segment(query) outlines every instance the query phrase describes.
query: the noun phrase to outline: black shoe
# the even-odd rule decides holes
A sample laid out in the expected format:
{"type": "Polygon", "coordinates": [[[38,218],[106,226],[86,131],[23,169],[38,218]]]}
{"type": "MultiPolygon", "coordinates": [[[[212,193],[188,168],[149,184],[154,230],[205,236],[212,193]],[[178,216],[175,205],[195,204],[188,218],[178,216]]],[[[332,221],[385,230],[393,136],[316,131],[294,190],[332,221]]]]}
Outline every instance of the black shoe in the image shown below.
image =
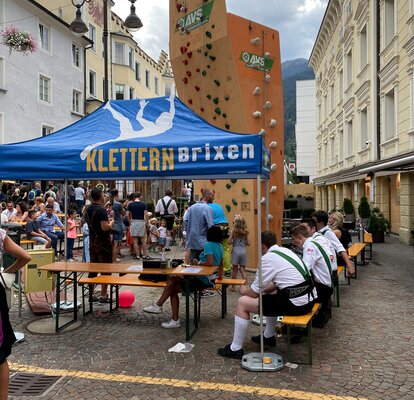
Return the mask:
{"type": "Polygon", "coordinates": [[[167,251],[171,251],[171,249],[170,248],[166,248],[163,250],[167,251]]]}
{"type": "MultiPolygon", "coordinates": [[[[268,338],[264,337],[263,338],[264,345],[272,347],[276,347],[276,340],[275,336],[273,336],[268,338]]],[[[257,336],[252,336],[251,339],[254,343],[260,344],[260,335],[255,335],[257,336]]]]}
{"type": "Polygon", "coordinates": [[[242,349],[236,351],[232,351],[230,347],[231,345],[230,343],[223,348],[219,348],[217,352],[220,356],[229,358],[240,359],[244,356],[244,350],[242,349]]]}
{"type": "Polygon", "coordinates": [[[140,259],[140,257],[135,255],[134,254],[133,259],[138,260],[140,259]]]}

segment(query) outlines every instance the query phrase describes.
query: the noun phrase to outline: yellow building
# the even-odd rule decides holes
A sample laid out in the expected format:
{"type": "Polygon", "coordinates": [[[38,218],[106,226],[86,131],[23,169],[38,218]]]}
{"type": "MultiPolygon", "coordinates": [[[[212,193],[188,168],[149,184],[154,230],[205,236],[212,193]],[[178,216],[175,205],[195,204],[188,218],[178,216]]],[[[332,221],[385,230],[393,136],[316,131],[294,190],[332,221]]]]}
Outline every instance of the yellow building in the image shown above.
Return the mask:
{"type": "Polygon", "coordinates": [[[352,199],[356,209],[362,196],[366,196],[372,205],[379,208],[391,222],[391,231],[400,235],[400,240],[408,244],[412,239],[411,231],[414,226],[414,0],[382,0],[378,1],[330,0],[308,63],[315,70],[316,84],[316,117],[317,123],[316,146],[316,207],[324,209],[341,208],[345,197],[352,199]]]}
{"type": "MultiPolygon", "coordinates": [[[[85,35],[93,41],[93,45],[86,51],[85,80],[85,90],[86,112],[90,113],[100,106],[105,100],[104,90],[105,62],[104,42],[106,36],[108,40],[108,48],[106,56],[107,61],[108,99],[122,99],[145,98],[169,95],[174,88],[174,81],[167,53],[161,50],[158,62],[151,58],[134,40],[132,35],[124,25],[124,21],[111,10],[113,0],[90,0],[81,7],[82,18],[89,30],[85,35]],[[105,25],[105,4],[107,8],[107,21],[105,25]]],[[[68,23],[72,22],[75,18],[76,9],[73,5],[71,0],[39,0],[40,3],[68,23]]]]}

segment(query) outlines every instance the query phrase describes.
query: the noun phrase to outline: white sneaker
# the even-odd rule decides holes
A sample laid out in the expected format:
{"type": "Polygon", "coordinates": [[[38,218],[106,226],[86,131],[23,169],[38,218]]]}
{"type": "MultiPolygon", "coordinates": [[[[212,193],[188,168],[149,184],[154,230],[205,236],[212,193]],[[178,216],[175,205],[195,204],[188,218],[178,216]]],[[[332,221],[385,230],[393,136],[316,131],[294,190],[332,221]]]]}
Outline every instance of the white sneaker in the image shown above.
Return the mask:
{"type": "Polygon", "coordinates": [[[161,314],[162,312],[162,307],[155,304],[152,305],[144,308],[143,307],[143,311],[148,313],[161,314]]]}
{"type": "Polygon", "coordinates": [[[170,321],[162,323],[162,327],[168,329],[179,328],[181,325],[180,320],[174,321],[176,320],[171,319],[170,321]]]}

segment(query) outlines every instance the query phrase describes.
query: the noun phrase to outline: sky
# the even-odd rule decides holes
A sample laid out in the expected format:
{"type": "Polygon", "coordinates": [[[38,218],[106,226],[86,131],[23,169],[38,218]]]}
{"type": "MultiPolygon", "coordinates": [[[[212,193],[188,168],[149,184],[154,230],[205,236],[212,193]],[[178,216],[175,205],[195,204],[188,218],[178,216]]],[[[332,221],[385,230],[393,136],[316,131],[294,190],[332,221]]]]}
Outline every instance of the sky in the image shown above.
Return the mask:
{"type": "MultiPolygon", "coordinates": [[[[298,58],[308,59],[314,43],[327,5],[328,0],[226,0],[227,11],[277,30],[280,34],[282,62],[298,58]]],[[[137,0],[135,4],[137,13],[144,25],[134,36],[140,47],[150,55],[153,59],[158,60],[160,51],[164,50],[169,53],[169,41],[168,37],[169,31],[169,18],[168,14],[169,0],[137,0]]],[[[129,15],[131,3],[127,0],[114,0],[115,4],[112,10],[124,19],[129,15]]]]}

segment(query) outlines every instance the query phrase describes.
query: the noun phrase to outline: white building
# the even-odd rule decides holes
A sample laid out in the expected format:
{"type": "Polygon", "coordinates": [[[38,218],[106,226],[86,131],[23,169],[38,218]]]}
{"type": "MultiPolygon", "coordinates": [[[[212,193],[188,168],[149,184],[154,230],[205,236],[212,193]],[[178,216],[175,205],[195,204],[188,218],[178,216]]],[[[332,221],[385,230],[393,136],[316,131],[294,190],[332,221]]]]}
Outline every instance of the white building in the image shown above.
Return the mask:
{"type": "Polygon", "coordinates": [[[296,123],[295,127],[296,141],[296,169],[298,180],[305,183],[311,183],[315,175],[316,158],[315,153],[316,121],[315,90],[315,80],[296,81],[296,123]]]}
{"type": "Polygon", "coordinates": [[[10,52],[7,46],[0,44],[0,143],[10,143],[33,139],[60,129],[76,122],[84,115],[84,96],[85,90],[84,67],[84,58],[85,48],[89,43],[88,39],[75,36],[70,30],[68,24],[33,0],[0,0],[0,22],[2,29],[9,26],[16,26],[22,31],[29,31],[37,42],[37,51],[28,55],[14,51],[10,52]]]}

